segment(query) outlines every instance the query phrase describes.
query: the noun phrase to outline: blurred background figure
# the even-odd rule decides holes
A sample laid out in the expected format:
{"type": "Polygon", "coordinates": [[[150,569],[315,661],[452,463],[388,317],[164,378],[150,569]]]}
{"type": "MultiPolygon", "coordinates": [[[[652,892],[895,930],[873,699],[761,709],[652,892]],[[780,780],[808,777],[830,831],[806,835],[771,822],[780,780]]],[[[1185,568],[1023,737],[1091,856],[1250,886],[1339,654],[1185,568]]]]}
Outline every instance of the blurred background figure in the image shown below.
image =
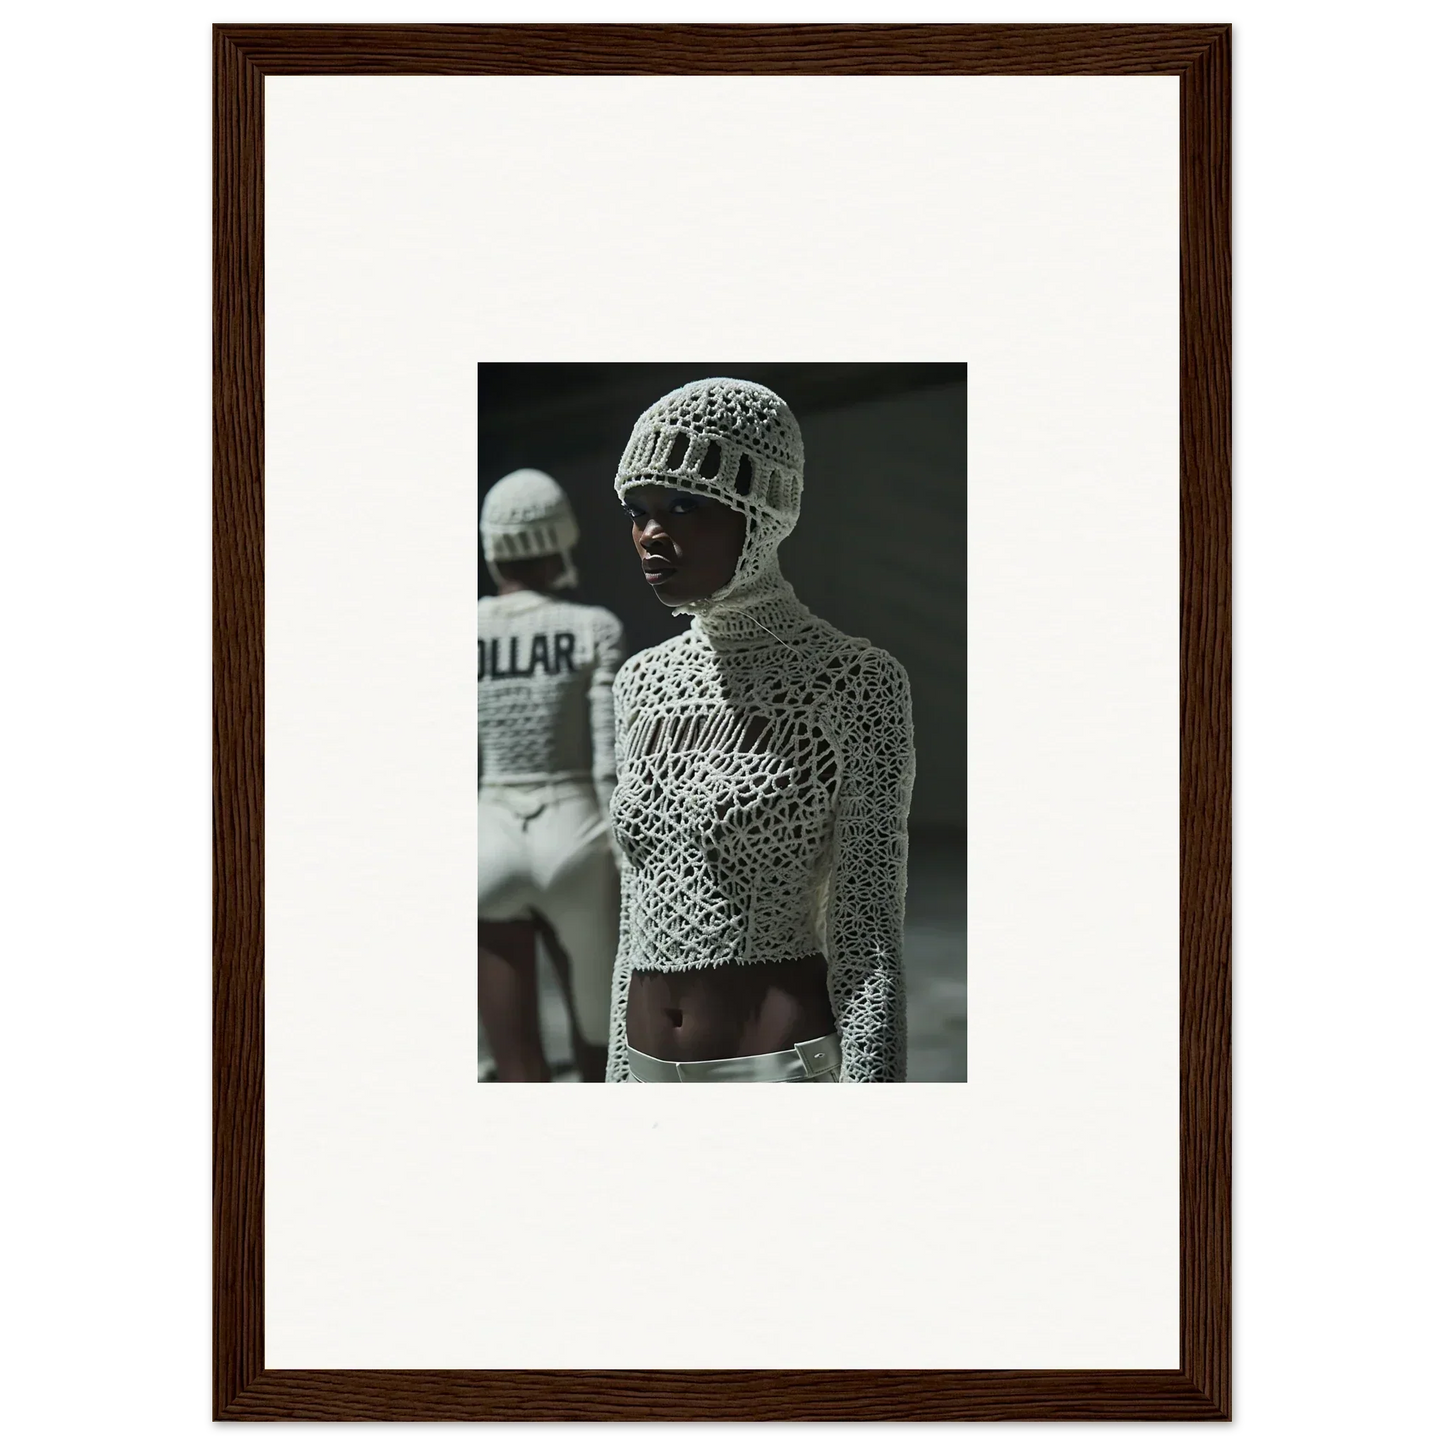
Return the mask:
{"type": "MultiPolygon", "coordinates": [[[[803,602],[845,632],[870,639],[904,665],[912,688],[917,772],[909,824],[909,859],[904,941],[910,1081],[964,1081],[967,1077],[967,367],[940,363],[777,363],[707,357],[676,363],[481,364],[478,369],[479,485],[521,465],[543,465],[570,498],[582,530],[576,553],[591,598],[620,617],[632,648],[650,647],[684,630],[689,619],[675,617],[638,583],[628,519],[599,477],[612,476],[639,412],[663,393],[702,375],[735,375],[752,379],[786,396],[807,437],[810,506],[804,523],[781,545],[781,566],[803,602]]],[[[554,1052],[566,1048],[566,1006],[545,971],[541,980],[543,1035],[554,1052]]]]}
{"type": "Polygon", "coordinates": [[[536,959],[539,941],[555,967],[574,1067],[582,1081],[602,1081],[605,1066],[610,981],[617,943],[618,881],[606,819],[615,777],[612,682],[624,655],[622,625],[607,609],[562,600],[554,594],[578,583],[571,556],[580,532],[567,497],[553,477],[527,467],[502,477],[484,496],[480,524],[483,561],[497,592],[478,601],[478,966],[479,1076],[505,1082],[548,1082],[555,1072],[543,1044],[536,959]]]}

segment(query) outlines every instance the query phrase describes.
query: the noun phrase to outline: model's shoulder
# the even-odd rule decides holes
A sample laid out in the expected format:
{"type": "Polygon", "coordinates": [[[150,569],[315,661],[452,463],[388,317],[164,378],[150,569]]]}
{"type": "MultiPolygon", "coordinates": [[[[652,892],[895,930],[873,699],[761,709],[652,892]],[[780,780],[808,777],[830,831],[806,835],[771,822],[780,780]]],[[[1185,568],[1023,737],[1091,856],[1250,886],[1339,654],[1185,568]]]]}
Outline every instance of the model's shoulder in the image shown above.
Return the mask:
{"type": "Polygon", "coordinates": [[[625,659],[618,668],[614,686],[621,691],[632,685],[645,665],[644,661],[654,649],[643,649],[625,659]]]}
{"type": "Polygon", "coordinates": [[[825,667],[840,692],[854,696],[873,697],[901,696],[906,699],[909,691],[908,675],[902,664],[888,651],[865,638],[849,636],[834,629],[834,636],[830,640],[825,667]]]}
{"type": "Polygon", "coordinates": [[[803,648],[823,666],[835,672],[845,669],[858,661],[863,654],[876,650],[868,639],[850,635],[815,614],[809,621],[803,648]]]}
{"type": "Polygon", "coordinates": [[[626,675],[630,680],[659,679],[687,670],[690,659],[696,655],[696,647],[690,632],[685,632],[634,653],[623,663],[618,673],[619,682],[626,675]]]}
{"type": "Polygon", "coordinates": [[[686,630],[650,647],[642,649],[630,659],[644,667],[673,665],[697,651],[696,637],[690,630],[686,630]]]}
{"type": "Polygon", "coordinates": [[[901,662],[890,652],[863,639],[854,639],[858,644],[858,660],[860,666],[866,674],[879,679],[896,679],[907,683],[907,673],[901,662]]]}

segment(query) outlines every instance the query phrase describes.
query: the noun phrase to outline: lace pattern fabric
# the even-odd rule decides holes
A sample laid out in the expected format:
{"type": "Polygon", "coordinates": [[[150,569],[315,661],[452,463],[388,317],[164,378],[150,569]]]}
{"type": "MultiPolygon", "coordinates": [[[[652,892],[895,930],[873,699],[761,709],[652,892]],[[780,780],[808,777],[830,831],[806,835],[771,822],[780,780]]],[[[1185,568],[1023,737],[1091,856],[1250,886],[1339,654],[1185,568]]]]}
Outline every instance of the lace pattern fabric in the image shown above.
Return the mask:
{"type": "Polygon", "coordinates": [[[830,995],[843,1047],[845,1081],[896,1081],[904,1078],[906,1049],[901,943],[907,857],[907,818],[914,768],[907,674],[887,652],[840,633],[795,602],[768,609],[780,639],[720,642],[701,626],[626,663],[617,679],[618,779],[611,817],[622,856],[623,928],[615,985],[609,1078],[626,1079],[626,988],[633,969],[665,971],[826,955],[830,995]]]}

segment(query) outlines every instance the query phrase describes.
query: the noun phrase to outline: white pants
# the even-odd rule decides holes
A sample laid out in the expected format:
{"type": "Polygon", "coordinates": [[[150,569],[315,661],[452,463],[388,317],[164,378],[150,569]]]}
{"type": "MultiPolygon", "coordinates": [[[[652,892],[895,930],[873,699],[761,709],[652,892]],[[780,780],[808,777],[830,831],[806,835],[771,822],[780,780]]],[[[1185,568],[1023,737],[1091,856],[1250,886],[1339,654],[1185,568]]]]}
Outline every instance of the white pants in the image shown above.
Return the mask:
{"type": "Polygon", "coordinates": [[[644,1083],[681,1082],[838,1082],[842,1059],[839,1036],[835,1033],[799,1043],[789,1049],[773,1053],[710,1060],[677,1062],[660,1060],[629,1046],[627,1050],[629,1081],[644,1083]]]}
{"type": "Polygon", "coordinates": [[[570,962],[571,983],[579,1030],[589,1043],[604,1044],[608,1034],[611,977],[617,948],[619,897],[617,873],[592,783],[583,780],[536,784],[482,784],[478,796],[478,918],[489,922],[528,920],[535,911],[553,928],[570,962]]]}

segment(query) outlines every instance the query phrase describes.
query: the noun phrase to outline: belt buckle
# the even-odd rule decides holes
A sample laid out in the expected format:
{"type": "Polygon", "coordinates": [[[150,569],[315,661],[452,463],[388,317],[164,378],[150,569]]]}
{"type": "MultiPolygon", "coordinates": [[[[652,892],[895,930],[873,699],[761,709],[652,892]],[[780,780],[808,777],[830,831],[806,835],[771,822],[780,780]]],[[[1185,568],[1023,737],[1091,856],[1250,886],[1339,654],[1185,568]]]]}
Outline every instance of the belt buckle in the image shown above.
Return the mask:
{"type": "Polygon", "coordinates": [[[804,1066],[806,1074],[810,1078],[816,1074],[823,1072],[832,1067],[828,1053],[823,1046],[825,1041],[820,1039],[807,1041],[794,1047],[804,1066]]]}

